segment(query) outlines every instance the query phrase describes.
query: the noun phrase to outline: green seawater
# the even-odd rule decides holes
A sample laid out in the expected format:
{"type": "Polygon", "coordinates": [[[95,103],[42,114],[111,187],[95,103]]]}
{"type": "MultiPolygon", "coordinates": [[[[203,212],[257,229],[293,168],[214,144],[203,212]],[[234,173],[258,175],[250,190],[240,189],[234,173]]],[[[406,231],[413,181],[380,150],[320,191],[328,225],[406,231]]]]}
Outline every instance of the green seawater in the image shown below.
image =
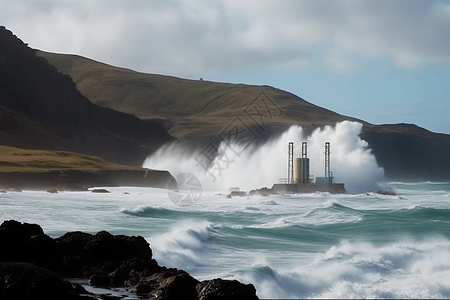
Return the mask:
{"type": "Polygon", "coordinates": [[[162,265],[184,269],[199,280],[219,277],[254,284],[260,298],[450,298],[450,183],[425,182],[419,183],[389,183],[398,195],[388,196],[372,193],[333,195],[325,193],[226,198],[226,193],[206,191],[194,206],[180,208],[170,201],[165,190],[138,188],[109,188],[111,194],[98,194],[71,192],[52,194],[34,191],[0,194],[0,215],[3,220],[15,219],[22,222],[37,223],[53,238],[68,232],[78,230],[94,233],[101,230],[107,230],[114,234],[141,235],[150,243],[155,259],[162,265]]]}

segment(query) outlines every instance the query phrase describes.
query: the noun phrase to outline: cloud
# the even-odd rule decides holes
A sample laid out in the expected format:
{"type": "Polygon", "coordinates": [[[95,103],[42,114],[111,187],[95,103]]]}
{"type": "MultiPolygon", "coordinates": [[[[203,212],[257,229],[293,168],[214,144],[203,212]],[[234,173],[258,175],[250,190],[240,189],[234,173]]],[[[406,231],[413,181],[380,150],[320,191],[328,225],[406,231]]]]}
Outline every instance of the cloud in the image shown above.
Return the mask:
{"type": "Polygon", "coordinates": [[[325,1],[316,0],[300,1],[223,0],[215,1],[199,0],[185,1],[177,0],[155,1],[136,0],[130,1],[108,0],[89,1],[85,0],[45,1],[23,0],[0,0],[0,18],[8,28],[33,47],[54,52],[75,53],[112,64],[153,73],[159,73],[196,78],[208,74],[232,70],[247,70],[260,68],[322,68],[334,73],[345,74],[352,72],[363,66],[360,62],[374,58],[388,58],[396,68],[416,68],[429,63],[450,64],[450,3],[444,0],[436,4],[429,1],[378,0],[366,1],[353,0],[325,1]]]}

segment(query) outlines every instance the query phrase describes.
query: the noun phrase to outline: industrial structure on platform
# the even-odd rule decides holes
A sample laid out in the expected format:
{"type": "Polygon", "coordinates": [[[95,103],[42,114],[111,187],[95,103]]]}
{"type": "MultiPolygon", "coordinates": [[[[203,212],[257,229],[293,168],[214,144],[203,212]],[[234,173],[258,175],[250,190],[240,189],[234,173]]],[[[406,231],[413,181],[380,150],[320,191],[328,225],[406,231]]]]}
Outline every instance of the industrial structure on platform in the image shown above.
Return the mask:
{"type": "Polygon", "coordinates": [[[288,175],[287,179],[281,179],[279,184],[274,184],[272,190],[279,192],[304,193],[324,192],[335,193],[346,193],[346,191],[343,183],[336,183],[330,168],[331,161],[330,160],[330,142],[325,143],[325,177],[316,177],[314,181],[314,176],[310,174],[310,160],[307,156],[307,143],[303,141],[302,145],[301,154],[299,154],[294,157],[294,143],[289,141],[288,148],[288,175]]]}

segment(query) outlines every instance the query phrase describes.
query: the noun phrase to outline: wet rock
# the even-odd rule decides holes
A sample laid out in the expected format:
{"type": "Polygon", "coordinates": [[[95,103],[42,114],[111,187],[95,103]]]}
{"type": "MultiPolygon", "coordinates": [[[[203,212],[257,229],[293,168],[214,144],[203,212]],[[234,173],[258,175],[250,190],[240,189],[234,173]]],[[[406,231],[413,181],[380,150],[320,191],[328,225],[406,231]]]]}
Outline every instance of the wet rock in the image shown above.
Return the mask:
{"type": "Polygon", "coordinates": [[[145,294],[151,292],[153,289],[153,287],[146,283],[138,283],[134,288],[135,292],[138,294],[145,294]]]}
{"type": "Polygon", "coordinates": [[[101,294],[100,296],[99,294],[99,298],[103,300],[118,300],[122,299],[121,297],[110,295],[112,294],[101,294]]]}
{"type": "Polygon", "coordinates": [[[5,299],[82,299],[76,292],[71,283],[62,279],[59,275],[44,268],[39,267],[32,264],[19,262],[12,262],[10,263],[0,262],[0,298],[5,299]]]}
{"type": "Polygon", "coordinates": [[[184,271],[175,269],[168,269],[166,270],[155,274],[146,278],[133,288],[137,291],[138,287],[142,288],[142,286],[149,290],[152,297],[163,299],[197,299],[197,293],[196,286],[199,282],[184,271]]]}
{"type": "Polygon", "coordinates": [[[138,259],[134,258],[134,259],[123,262],[119,267],[109,274],[112,284],[118,286],[125,286],[123,285],[136,286],[141,280],[141,278],[145,278],[165,269],[159,266],[155,260],[151,259],[152,260],[138,259]]]}
{"type": "Polygon", "coordinates": [[[88,292],[83,286],[77,283],[71,283],[73,288],[74,292],[81,295],[81,294],[92,295],[92,293],[88,292]]]}
{"type": "Polygon", "coordinates": [[[94,189],[90,191],[93,193],[109,193],[111,192],[105,189],[94,189]]]}
{"type": "Polygon", "coordinates": [[[247,193],[243,191],[231,191],[231,192],[227,197],[227,198],[238,197],[243,197],[247,196],[247,193]]]}
{"type": "Polygon", "coordinates": [[[89,285],[94,286],[102,287],[106,287],[110,285],[111,284],[111,280],[109,276],[106,274],[93,274],[89,279],[89,285]]]}
{"type": "Polygon", "coordinates": [[[253,196],[258,195],[266,197],[272,195],[277,195],[280,193],[273,191],[270,187],[270,189],[266,187],[262,187],[264,188],[253,190],[252,189],[249,193],[249,196],[253,196]]]}
{"type": "Polygon", "coordinates": [[[93,235],[88,233],[86,233],[79,231],[69,232],[55,239],[61,252],[65,256],[73,256],[80,255],[84,254],[84,248],[88,242],[92,239],[93,235]]]}
{"type": "Polygon", "coordinates": [[[255,287],[251,284],[243,284],[235,280],[212,279],[214,280],[209,280],[203,281],[197,284],[196,288],[198,295],[197,300],[223,299],[259,299],[256,295],[256,291],[255,287]]]}
{"type": "Polygon", "coordinates": [[[125,261],[133,258],[144,259],[152,259],[152,252],[147,241],[142,236],[130,236],[118,235],[114,236],[105,231],[101,231],[93,236],[84,247],[90,259],[96,259],[102,261],[125,261]]]}
{"type": "Polygon", "coordinates": [[[13,236],[22,239],[30,238],[30,237],[35,235],[44,234],[43,230],[42,229],[39,225],[35,224],[23,223],[23,224],[17,221],[13,220],[8,220],[10,221],[4,221],[0,226],[0,234],[5,235],[13,236]]]}
{"type": "MultiPolygon", "coordinates": [[[[253,296],[254,287],[250,285],[243,285],[236,281],[221,281],[217,280],[200,283],[184,271],[176,269],[169,269],[159,266],[152,256],[152,251],[147,241],[142,237],[118,235],[113,235],[105,231],[101,231],[94,235],[82,232],[69,232],[58,238],[53,239],[43,233],[42,228],[36,224],[21,223],[13,220],[3,222],[0,227],[0,277],[0,298],[4,299],[3,295],[11,296],[18,291],[17,286],[24,285],[24,298],[37,298],[43,290],[55,287],[56,293],[66,293],[59,299],[69,299],[85,292],[63,281],[57,273],[69,277],[89,278],[90,285],[102,287],[127,286],[144,297],[156,297],[160,299],[195,299],[201,295],[205,299],[210,299],[215,297],[230,298],[253,296]],[[22,281],[21,277],[14,274],[23,274],[26,281],[22,281]],[[19,261],[25,262],[21,265],[14,265],[19,261]],[[14,281],[6,280],[6,276],[14,281]],[[14,284],[9,287],[4,284],[14,284]]],[[[45,295],[46,299],[53,297],[45,295]]]]}
{"type": "Polygon", "coordinates": [[[58,259],[56,244],[53,239],[45,235],[41,227],[36,224],[21,223],[13,220],[5,221],[0,225],[0,261],[7,262],[25,262],[34,263],[40,266],[51,267],[56,267],[59,262],[58,259]]]}
{"type": "Polygon", "coordinates": [[[386,191],[378,190],[374,192],[374,193],[382,195],[394,196],[398,195],[397,194],[391,191],[386,191]]]}

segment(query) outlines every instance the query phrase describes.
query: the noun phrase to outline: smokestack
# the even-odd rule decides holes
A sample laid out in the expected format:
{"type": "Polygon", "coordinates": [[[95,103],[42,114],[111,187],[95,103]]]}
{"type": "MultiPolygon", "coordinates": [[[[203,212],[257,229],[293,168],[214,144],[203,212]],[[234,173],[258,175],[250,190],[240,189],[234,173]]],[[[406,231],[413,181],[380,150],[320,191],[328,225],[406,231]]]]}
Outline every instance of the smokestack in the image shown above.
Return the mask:
{"type": "Polygon", "coordinates": [[[286,183],[290,184],[294,182],[293,173],[293,168],[294,150],[294,144],[293,142],[289,142],[288,149],[288,182],[286,183]]]}
{"type": "Polygon", "coordinates": [[[326,142],[325,145],[325,177],[327,178],[331,178],[330,163],[330,142],[326,142]]]}
{"type": "Polygon", "coordinates": [[[302,158],[307,158],[307,142],[302,142],[302,158]]]}

